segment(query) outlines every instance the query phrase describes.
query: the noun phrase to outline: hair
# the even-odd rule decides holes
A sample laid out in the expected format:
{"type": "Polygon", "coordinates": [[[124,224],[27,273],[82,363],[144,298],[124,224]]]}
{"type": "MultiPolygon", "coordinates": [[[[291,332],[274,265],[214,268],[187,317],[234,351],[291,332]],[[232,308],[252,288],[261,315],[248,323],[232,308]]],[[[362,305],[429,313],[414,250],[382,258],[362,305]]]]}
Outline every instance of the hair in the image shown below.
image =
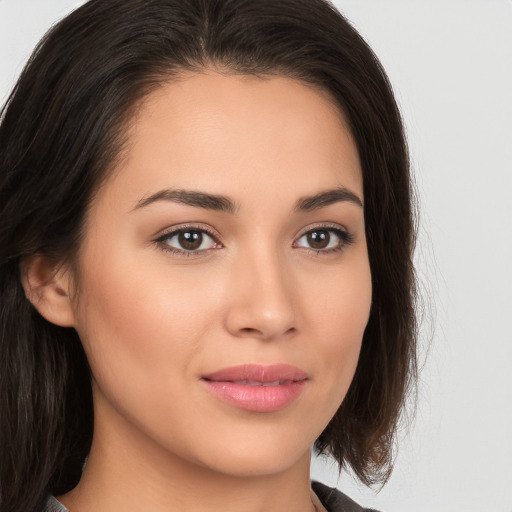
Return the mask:
{"type": "Polygon", "coordinates": [[[20,262],[37,253],[57,261],[72,261],[79,250],[88,207],[96,189],[111,171],[127,140],[127,125],[136,108],[151,91],[183,72],[214,68],[235,74],[290,77],[330,92],[348,123],[358,149],[363,173],[366,232],[373,290],[372,306],[354,379],[339,410],[315,443],[318,452],[331,454],[342,467],[350,467],[366,485],[386,481],[392,469],[394,441],[403,406],[416,376],[415,283],[412,258],[415,236],[414,208],[407,149],[402,121],[386,73],[367,43],[332,5],[322,0],[91,0],[56,24],[38,44],[1,113],[0,138],[0,361],[0,488],[2,512],[39,510],[48,493],[56,495],[70,491],[77,483],[92,441],[93,411],[90,370],[76,330],[59,327],[46,321],[26,298],[21,281],[20,262]]]}

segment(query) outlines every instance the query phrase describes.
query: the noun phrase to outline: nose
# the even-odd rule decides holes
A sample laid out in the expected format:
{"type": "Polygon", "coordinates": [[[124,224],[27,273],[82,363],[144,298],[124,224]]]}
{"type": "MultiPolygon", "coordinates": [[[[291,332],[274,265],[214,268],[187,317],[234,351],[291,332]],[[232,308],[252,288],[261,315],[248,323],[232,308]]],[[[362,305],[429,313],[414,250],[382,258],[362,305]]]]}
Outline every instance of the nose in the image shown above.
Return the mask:
{"type": "Polygon", "coordinates": [[[274,340],[292,335],[297,329],[297,316],[294,302],[293,281],[291,274],[274,250],[274,254],[267,254],[258,258],[255,254],[251,257],[240,259],[234,267],[229,289],[229,306],[225,316],[226,328],[233,336],[266,340],[274,340]]]}

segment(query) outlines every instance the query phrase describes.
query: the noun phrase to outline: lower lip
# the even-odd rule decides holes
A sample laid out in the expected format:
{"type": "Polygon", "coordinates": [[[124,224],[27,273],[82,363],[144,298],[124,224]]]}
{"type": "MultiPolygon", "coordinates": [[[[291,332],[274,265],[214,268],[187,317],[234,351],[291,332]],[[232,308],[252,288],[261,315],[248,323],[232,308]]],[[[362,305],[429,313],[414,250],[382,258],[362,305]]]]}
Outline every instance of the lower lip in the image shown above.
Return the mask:
{"type": "Polygon", "coordinates": [[[252,386],[226,381],[216,381],[202,380],[208,389],[224,401],[241,409],[257,412],[274,412],[284,408],[290,404],[299,397],[307,381],[303,380],[290,382],[285,384],[269,386],[258,385],[252,386]]]}

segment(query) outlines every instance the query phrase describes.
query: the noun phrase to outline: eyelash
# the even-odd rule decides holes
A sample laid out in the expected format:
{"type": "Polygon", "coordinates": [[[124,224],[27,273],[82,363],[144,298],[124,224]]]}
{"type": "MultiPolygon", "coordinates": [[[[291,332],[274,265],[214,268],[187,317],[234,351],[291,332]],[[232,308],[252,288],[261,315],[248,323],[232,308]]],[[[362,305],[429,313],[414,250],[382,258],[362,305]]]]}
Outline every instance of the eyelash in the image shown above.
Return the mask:
{"type": "Polygon", "coordinates": [[[354,243],[355,239],[353,234],[337,226],[327,225],[318,225],[310,228],[301,234],[293,244],[294,247],[298,247],[297,242],[309,234],[323,231],[331,234],[334,233],[339,240],[335,247],[333,247],[326,249],[317,249],[310,247],[301,247],[304,249],[313,254],[318,256],[341,252],[347,247],[354,243]]]}
{"type": "Polygon", "coordinates": [[[166,232],[157,238],[155,241],[163,251],[187,257],[198,257],[213,249],[217,249],[222,247],[222,243],[218,241],[219,237],[216,233],[204,227],[200,227],[192,225],[184,225],[166,232]],[[208,249],[192,250],[179,249],[171,246],[166,242],[181,233],[186,233],[188,232],[196,232],[208,235],[218,247],[213,247],[208,249]]]}
{"type": "MultiPolygon", "coordinates": [[[[222,243],[218,241],[219,237],[216,233],[206,228],[192,225],[184,225],[166,232],[154,240],[163,251],[181,256],[190,257],[198,257],[206,255],[206,253],[212,250],[222,248],[222,243]],[[170,246],[168,241],[181,233],[186,233],[192,232],[205,234],[212,239],[215,246],[207,249],[191,250],[180,249],[170,246]]],[[[319,256],[340,252],[348,246],[354,243],[354,235],[343,229],[330,225],[317,225],[301,233],[293,243],[293,247],[302,248],[309,252],[319,256]],[[322,231],[334,234],[339,239],[339,243],[334,247],[323,249],[317,249],[310,247],[297,246],[298,241],[309,234],[316,232],[322,231]]]]}

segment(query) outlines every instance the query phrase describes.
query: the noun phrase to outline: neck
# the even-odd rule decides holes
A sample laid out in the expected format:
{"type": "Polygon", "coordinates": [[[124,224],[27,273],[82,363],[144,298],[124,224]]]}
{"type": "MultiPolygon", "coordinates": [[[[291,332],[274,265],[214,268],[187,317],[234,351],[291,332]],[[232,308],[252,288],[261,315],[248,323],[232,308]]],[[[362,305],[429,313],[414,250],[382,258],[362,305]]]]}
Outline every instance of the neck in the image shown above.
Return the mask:
{"type": "Polygon", "coordinates": [[[310,489],[310,452],[304,453],[293,465],[283,470],[251,475],[230,474],[218,471],[192,460],[188,460],[164,449],[131,425],[117,424],[115,429],[109,422],[109,428],[96,424],[91,451],[80,482],[76,488],[58,499],[72,512],[91,512],[96,510],[134,512],[142,508],[156,512],[184,511],[191,512],[278,512],[284,510],[293,510],[297,512],[315,512],[319,508],[310,489]]]}

